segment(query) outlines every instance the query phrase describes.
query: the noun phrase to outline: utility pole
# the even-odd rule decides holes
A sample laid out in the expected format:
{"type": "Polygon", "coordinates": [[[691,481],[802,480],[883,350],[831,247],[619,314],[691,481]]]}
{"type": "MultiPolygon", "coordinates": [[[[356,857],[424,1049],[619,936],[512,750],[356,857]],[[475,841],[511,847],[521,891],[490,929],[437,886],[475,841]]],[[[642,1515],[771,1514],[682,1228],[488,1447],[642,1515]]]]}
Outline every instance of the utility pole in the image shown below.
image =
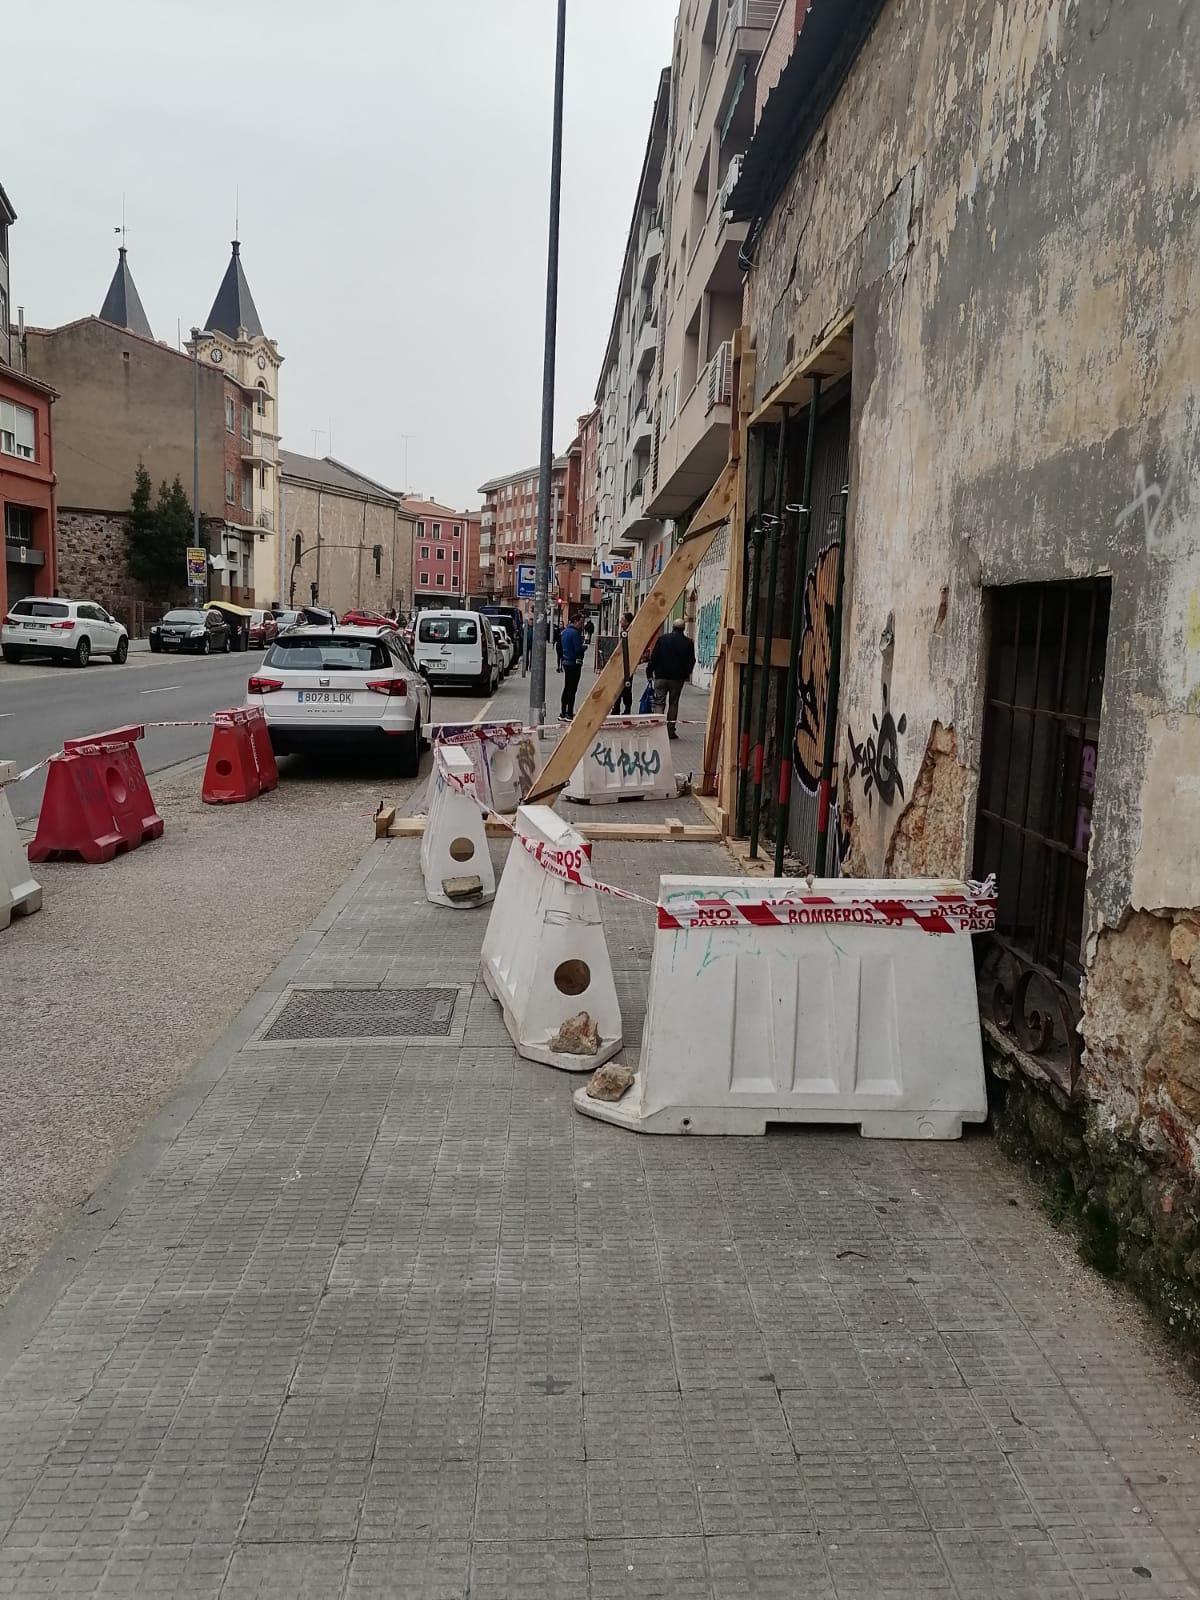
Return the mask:
{"type": "Polygon", "coordinates": [[[547,269],[540,469],[538,505],[534,610],[534,633],[530,681],[531,720],[540,728],[546,721],[546,659],[551,528],[551,508],[558,283],[566,0],[558,0],[547,269]]]}
{"type": "MultiPolygon", "coordinates": [[[[212,343],[213,336],[194,327],[191,330],[193,377],[193,548],[202,548],[200,506],[200,472],[198,407],[199,403],[199,351],[202,343],[212,343]]],[[[197,591],[196,604],[201,604],[205,596],[197,591]]]]}

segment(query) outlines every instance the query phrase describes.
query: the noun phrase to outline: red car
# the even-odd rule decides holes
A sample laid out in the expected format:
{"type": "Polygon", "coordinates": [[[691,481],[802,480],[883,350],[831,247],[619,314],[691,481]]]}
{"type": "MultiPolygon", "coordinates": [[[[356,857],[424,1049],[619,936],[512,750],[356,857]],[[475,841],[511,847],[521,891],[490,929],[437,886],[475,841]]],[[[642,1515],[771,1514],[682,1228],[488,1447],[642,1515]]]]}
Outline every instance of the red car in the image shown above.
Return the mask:
{"type": "Polygon", "coordinates": [[[343,614],[340,619],[342,625],[370,627],[384,627],[394,629],[398,626],[393,619],[384,615],[367,610],[357,609],[352,609],[343,614]]]}
{"type": "Polygon", "coordinates": [[[265,648],[272,643],[278,632],[278,625],[274,614],[270,611],[255,609],[250,612],[248,623],[249,647],[254,649],[265,648]]]}

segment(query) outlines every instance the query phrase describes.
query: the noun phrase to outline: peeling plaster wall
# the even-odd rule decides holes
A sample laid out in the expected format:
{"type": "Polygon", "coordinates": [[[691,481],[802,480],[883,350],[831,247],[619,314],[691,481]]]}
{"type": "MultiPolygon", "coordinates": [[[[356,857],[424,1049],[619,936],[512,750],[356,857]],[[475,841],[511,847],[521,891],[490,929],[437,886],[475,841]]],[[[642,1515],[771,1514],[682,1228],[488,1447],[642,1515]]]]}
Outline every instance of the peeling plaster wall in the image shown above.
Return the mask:
{"type": "MultiPolygon", "coordinates": [[[[1089,878],[1087,1068],[1092,1092],[1144,1142],[1153,1143],[1170,1117],[1196,1122],[1176,1101],[1183,1081],[1167,1072],[1147,1098],[1145,1052],[1121,1053],[1116,1019],[1129,999],[1103,941],[1126,938],[1130,911],[1177,913],[1200,904],[1200,516],[1194,488],[1200,468],[1200,318],[1196,302],[1200,226],[1200,0],[891,0],[757,244],[749,295],[760,399],[849,311],[854,315],[852,472],[840,748],[852,867],[864,872],[969,869],[984,670],[983,586],[1110,574],[1113,586],[1089,878]]],[[[1151,1023],[1175,1002],[1168,918],[1152,945],[1151,1023]]]]}

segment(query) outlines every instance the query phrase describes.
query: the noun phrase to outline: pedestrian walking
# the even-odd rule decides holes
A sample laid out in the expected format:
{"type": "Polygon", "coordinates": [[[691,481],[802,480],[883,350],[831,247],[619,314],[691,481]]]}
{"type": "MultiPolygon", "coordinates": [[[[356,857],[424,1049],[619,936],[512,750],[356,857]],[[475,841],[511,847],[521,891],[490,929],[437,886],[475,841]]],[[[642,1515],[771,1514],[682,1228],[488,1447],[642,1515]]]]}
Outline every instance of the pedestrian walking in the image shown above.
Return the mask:
{"type": "Polygon", "coordinates": [[[633,669],[629,657],[628,633],[634,619],[632,612],[626,611],[622,618],[617,646],[622,656],[624,675],[623,685],[612,707],[612,715],[630,715],[632,711],[633,685],[633,669]]]}
{"type": "Polygon", "coordinates": [[[564,680],[561,703],[561,716],[569,721],[575,715],[575,698],[585,657],[585,647],[583,635],[572,618],[561,631],[559,643],[564,680]]]}
{"type": "Polygon", "coordinates": [[[534,636],[534,624],[532,615],[527,615],[525,623],[524,644],[524,674],[528,674],[531,667],[534,636]]]}
{"type": "Polygon", "coordinates": [[[686,636],[684,619],[678,618],[674,623],[670,632],[660,636],[654,646],[647,669],[648,676],[654,679],[655,708],[658,715],[666,711],[668,734],[671,739],[676,738],[679,701],[684,684],[691,677],[695,664],[694,643],[686,636]]]}
{"type": "Polygon", "coordinates": [[[556,672],[563,672],[564,659],[562,637],[564,629],[556,620],[553,630],[553,640],[556,656],[556,672]]]}

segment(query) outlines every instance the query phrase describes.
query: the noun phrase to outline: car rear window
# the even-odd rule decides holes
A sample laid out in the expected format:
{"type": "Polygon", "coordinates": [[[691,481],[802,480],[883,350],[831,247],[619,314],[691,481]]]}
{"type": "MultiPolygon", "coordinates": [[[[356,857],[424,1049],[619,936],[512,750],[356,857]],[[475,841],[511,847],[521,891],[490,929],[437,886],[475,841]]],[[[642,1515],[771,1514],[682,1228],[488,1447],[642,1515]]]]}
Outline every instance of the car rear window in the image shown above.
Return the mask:
{"type": "Polygon", "coordinates": [[[469,644],[477,642],[478,630],[474,619],[467,617],[434,617],[422,618],[419,624],[418,637],[421,642],[438,643],[469,644]]]}
{"type": "Polygon", "coordinates": [[[310,671],[362,671],[380,669],[392,664],[385,648],[374,640],[335,636],[313,637],[280,637],[270,646],[263,665],[288,669],[310,671]]]}
{"type": "Polygon", "coordinates": [[[18,602],[12,606],[11,613],[15,615],[38,617],[65,617],[70,614],[67,605],[58,602],[26,599],[18,602]]]}

